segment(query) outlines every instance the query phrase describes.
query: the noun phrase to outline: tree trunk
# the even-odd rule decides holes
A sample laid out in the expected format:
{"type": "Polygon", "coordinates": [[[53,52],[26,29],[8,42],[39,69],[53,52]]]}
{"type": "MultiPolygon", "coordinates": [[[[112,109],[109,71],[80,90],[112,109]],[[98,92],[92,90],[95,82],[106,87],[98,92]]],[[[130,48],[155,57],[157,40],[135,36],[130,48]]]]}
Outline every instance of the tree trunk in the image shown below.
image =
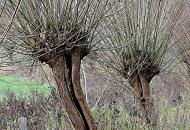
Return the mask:
{"type": "Polygon", "coordinates": [[[59,57],[55,59],[52,68],[53,75],[57,85],[60,97],[67,113],[71,122],[73,126],[76,130],[96,130],[96,128],[94,120],[93,120],[91,112],[87,103],[80,84],[80,64],[81,60],[80,53],[80,49],[74,49],[70,54],[66,54],[59,57]]]}
{"type": "Polygon", "coordinates": [[[156,117],[153,103],[153,99],[151,98],[150,91],[150,87],[149,85],[150,83],[143,74],[138,74],[135,79],[134,78],[132,82],[130,82],[132,87],[133,87],[134,93],[138,100],[140,105],[141,111],[147,123],[151,126],[155,126],[156,124],[156,117]]]}

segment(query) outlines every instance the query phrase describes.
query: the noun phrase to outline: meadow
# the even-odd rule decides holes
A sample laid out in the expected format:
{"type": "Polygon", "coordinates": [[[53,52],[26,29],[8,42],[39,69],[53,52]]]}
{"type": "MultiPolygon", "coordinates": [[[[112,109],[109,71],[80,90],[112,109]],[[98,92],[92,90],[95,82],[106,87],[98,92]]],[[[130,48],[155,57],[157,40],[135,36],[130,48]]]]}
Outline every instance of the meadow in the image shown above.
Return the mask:
{"type": "MultiPolygon", "coordinates": [[[[1,95],[0,105],[1,113],[1,119],[0,121],[2,130],[17,129],[19,128],[18,118],[24,113],[27,118],[28,124],[28,128],[30,129],[53,130],[51,129],[64,130],[68,130],[72,129],[68,118],[63,107],[61,106],[61,102],[56,92],[52,93],[51,88],[45,83],[40,83],[40,81],[21,78],[16,78],[16,76],[1,75],[1,83],[0,81],[1,91],[0,89],[1,95]],[[23,104],[23,109],[20,108],[23,104]]],[[[142,119],[137,106],[132,108],[129,105],[129,108],[120,104],[120,105],[116,102],[112,102],[108,105],[100,105],[96,106],[91,105],[91,110],[96,121],[98,129],[107,130],[115,130],[113,129],[122,130],[147,130],[151,129],[160,130],[190,130],[190,103],[188,97],[181,103],[173,104],[161,97],[159,101],[155,103],[158,116],[158,120],[156,128],[150,128],[142,119]]],[[[131,100],[126,101],[130,104],[130,101],[131,100]]],[[[132,95],[128,97],[132,98],[132,95]]],[[[101,102],[106,102],[102,100],[101,102]]]]}
{"type": "Polygon", "coordinates": [[[37,92],[42,93],[46,95],[50,94],[50,92],[49,85],[45,83],[46,84],[42,83],[38,82],[40,81],[35,80],[25,79],[22,77],[20,77],[12,75],[13,76],[9,75],[0,75],[0,100],[3,100],[1,99],[6,98],[6,93],[9,92],[13,93],[17,96],[20,96],[28,98],[26,97],[31,94],[32,91],[39,91],[37,92]]]}

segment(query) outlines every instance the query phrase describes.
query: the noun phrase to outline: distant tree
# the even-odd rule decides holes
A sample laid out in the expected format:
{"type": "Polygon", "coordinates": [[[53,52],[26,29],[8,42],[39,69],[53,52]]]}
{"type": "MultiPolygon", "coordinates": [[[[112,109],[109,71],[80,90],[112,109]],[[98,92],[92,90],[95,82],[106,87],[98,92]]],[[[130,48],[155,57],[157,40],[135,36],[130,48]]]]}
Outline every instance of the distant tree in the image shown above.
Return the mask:
{"type": "Polygon", "coordinates": [[[153,98],[151,96],[151,92],[150,83],[153,77],[158,74],[165,70],[170,64],[170,59],[167,59],[166,54],[167,50],[172,42],[174,38],[175,28],[179,24],[179,20],[184,8],[185,4],[185,0],[141,0],[131,0],[127,1],[122,1],[118,4],[117,8],[123,8],[122,5],[126,5],[123,10],[107,18],[101,25],[104,26],[107,22],[112,23],[104,30],[103,34],[99,35],[103,39],[101,48],[103,52],[98,54],[100,55],[99,62],[99,69],[104,73],[109,74],[117,80],[120,81],[128,82],[127,89],[133,93],[140,105],[141,111],[145,118],[146,122],[152,126],[156,125],[156,118],[154,110],[153,98]],[[128,2],[130,4],[125,4],[128,2]]]}
{"type": "Polygon", "coordinates": [[[23,55],[28,58],[40,61],[40,62],[48,64],[52,71],[54,78],[56,82],[60,97],[67,113],[74,128],[78,130],[84,130],[88,129],[92,130],[96,129],[95,123],[87,103],[80,84],[80,68],[81,60],[87,55],[88,55],[91,49],[94,45],[92,41],[95,37],[97,32],[97,28],[102,19],[108,14],[114,4],[109,2],[109,0],[7,0],[4,11],[3,11],[9,24],[5,28],[1,42],[1,47],[6,47],[5,41],[8,41],[15,44],[14,53],[21,55],[23,55]]]}

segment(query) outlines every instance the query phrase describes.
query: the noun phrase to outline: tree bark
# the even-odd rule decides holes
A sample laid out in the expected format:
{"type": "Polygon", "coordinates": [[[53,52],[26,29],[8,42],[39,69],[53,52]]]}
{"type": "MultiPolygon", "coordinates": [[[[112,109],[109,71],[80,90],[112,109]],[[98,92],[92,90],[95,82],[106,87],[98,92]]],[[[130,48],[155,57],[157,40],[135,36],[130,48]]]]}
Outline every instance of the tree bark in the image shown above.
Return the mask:
{"type": "Polygon", "coordinates": [[[80,53],[80,49],[73,50],[70,54],[66,54],[59,57],[55,59],[52,68],[53,75],[57,85],[60,97],[67,113],[71,122],[73,126],[76,130],[96,130],[96,128],[94,120],[93,120],[91,112],[87,103],[80,84],[80,64],[81,60],[80,53]]]}
{"type": "Polygon", "coordinates": [[[149,87],[150,82],[146,79],[146,76],[142,74],[138,74],[132,81],[131,83],[130,81],[131,86],[133,87],[134,93],[137,98],[138,99],[141,111],[146,121],[150,126],[154,126],[156,125],[156,121],[157,117],[156,117],[153,103],[153,99],[151,98],[150,89],[150,85],[149,87]]]}

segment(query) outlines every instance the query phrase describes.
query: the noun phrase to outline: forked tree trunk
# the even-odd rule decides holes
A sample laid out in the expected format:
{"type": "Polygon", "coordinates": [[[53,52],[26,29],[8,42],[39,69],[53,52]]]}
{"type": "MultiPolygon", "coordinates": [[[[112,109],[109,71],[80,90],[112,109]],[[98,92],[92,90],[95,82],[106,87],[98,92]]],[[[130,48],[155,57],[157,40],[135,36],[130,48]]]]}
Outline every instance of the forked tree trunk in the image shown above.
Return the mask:
{"type": "Polygon", "coordinates": [[[150,126],[155,126],[156,124],[156,120],[157,122],[156,117],[157,119],[155,112],[153,103],[153,99],[151,98],[150,89],[150,85],[149,87],[150,81],[147,80],[145,75],[141,74],[139,74],[135,77],[137,78],[131,79],[132,82],[130,82],[131,86],[133,87],[134,93],[137,98],[138,99],[141,110],[142,113],[146,121],[150,126]]]}
{"type": "Polygon", "coordinates": [[[57,85],[60,97],[67,113],[71,122],[73,126],[76,130],[96,130],[95,122],[94,121],[92,117],[92,115],[84,96],[81,85],[80,84],[80,61],[81,63],[80,49],[76,49],[71,52],[71,53],[63,55],[57,58],[52,62],[54,62],[52,68],[53,75],[57,85]]]}

